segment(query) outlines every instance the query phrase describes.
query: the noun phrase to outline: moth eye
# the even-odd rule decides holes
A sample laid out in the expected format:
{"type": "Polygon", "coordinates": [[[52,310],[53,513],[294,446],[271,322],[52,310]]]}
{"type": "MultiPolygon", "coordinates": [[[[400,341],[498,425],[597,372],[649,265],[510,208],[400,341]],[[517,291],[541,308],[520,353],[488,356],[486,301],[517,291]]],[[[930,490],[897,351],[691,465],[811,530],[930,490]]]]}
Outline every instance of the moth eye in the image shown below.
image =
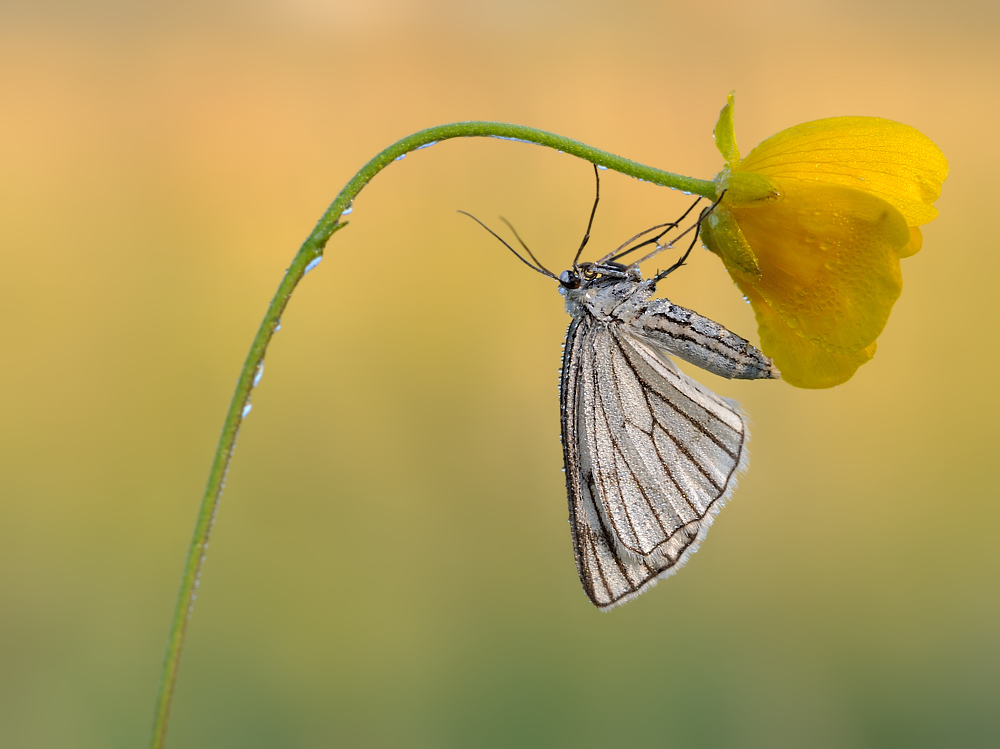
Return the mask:
{"type": "Polygon", "coordinates": [[[573,270],[565,270],[560,274],[559,279],[560,284],[565,288],[576,289],[580,287],[580,279],[578,273],[573,270]]]}

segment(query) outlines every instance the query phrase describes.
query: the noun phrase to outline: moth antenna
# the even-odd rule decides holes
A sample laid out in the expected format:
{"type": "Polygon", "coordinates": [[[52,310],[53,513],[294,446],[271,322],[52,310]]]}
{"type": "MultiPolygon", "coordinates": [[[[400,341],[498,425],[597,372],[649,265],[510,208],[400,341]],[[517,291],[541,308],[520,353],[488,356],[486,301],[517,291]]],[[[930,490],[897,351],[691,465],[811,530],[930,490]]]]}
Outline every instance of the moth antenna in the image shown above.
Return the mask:
{"type": "Polygon", "coordinates": [[[520,260],[530,268],[544,275],[557,280],[557,277],[551,272],[541,267],[537,267],[523,257],[509,244],[485,224],[473,215],[460,209],[458,212],[471,218],[490,233],[494,237],[498,240],[520,260]]]}
{"type": "Polygon", "coordinates": [[[508,220],[501,216],[500,220],[504,222],[512,232],[520,244],[537,266],[550,276],[555,277],[555,275],[544,266],[534,255],[519,235],[515,228],[508,220]]]}

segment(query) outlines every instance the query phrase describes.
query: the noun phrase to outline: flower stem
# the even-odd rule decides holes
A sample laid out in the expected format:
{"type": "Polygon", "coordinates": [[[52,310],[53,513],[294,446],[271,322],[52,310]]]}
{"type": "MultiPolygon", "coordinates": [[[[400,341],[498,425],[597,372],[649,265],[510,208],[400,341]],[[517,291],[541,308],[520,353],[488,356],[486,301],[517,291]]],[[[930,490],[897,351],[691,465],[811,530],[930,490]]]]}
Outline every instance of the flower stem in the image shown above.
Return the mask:
{"type": "Polygon", "coordinates": [[[396,159],[415,149],[443,140],[461,137],[491,137],[519,140],[553,148],[619,172],[659,185],[715,199],[714,182],[681,176],[637,163],[564,137],[529,127],[502,123],[471,121],[428,128],[398,141],[375,156],[346,184],[302,245],[285,274],[256,334],[240,373],[219,440],[184,567],[177,603],[171,626],[156,708],[151,746],[155,749],[163,748],[186,628],[194,605],[201,570],[239,429],[248,405],[256,374],[263,361],[267,347],[294,290],[311,263],[321,257],[331,236],[346,225],[339,219],[361,190],[376,174],[396,159]]]}

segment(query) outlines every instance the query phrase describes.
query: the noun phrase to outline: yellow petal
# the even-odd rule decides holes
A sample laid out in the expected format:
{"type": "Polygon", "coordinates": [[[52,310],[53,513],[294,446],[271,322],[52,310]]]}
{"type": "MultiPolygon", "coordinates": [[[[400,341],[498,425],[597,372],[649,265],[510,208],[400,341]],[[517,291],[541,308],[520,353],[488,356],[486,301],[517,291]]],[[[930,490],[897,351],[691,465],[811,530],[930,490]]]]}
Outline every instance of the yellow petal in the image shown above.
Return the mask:
{"type": "Polygon", "coordinates": [[[916,227],[910,227],[910,240],[906,246],[897,251],[897,255],[901,258],[909,257],[917,253],[922,248],[922,233],[920,229],[916,227]]]}
{"type": "Polygon", "coordinates": [[[740,157],[735,137],[733,116],[734,96],[731,92],[727,99],[727,103],[722,109],[713,133],[717,147],[728,165],[732,167],[740,163],[740,157]]]}
{"type": "Polygon", "coordinates": [[[739,169],[764,175],[784,184],[793,179],[822,182],[858,188],[879,196],[901,212],[910,227],[926,223],[938,214],[932,204],[939,196],[942,183],[948,174],[948,164],[942,153],[932,141],[914,128],[894,121],[870,117],[838,117],[805,123],[783,131],[769,138],[754,148],[740,164],[739,169]]]}
{"type": "Polygon", "coordinates": [[[782,320],[780,316],[752,289],[739,284],[752,305],[757,320],[762,349],[773,359],[785,382],[800,388],[828,388],[841,384],[851,378],[859,367],[871,359],[875,352],[876,342],[858,351],[846,353],[835,353],[813,344],[800,336],[782,320]]]}
{"type": "Polygon", "coordinates": [[[752,287],[792,331],[813,345],[835,354],[856,353],[869,346],[881,332],[902,287],[898,253],[910,242],[910,232],[902,215],[888,203],[868,193],[837,185],[791,181],[778,183],[780,199],[727,206],[759,263],[760,275],[750,275],[730,265],[730,272],[740,285],[752,287]]]}

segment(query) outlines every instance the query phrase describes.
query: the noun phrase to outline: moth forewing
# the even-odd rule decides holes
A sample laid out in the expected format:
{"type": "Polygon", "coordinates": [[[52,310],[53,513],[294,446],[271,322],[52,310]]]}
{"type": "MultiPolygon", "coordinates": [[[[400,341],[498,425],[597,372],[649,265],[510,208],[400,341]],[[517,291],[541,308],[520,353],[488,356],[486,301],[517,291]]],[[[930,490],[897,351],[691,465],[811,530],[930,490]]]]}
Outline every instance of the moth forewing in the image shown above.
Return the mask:
{"type": "Polygon", "coordinates": [[[781,377],[772,362],[746,340],[728,330],[718,323],[691,310],[672,303],[666,299],[654,299],[629,309],[628,319],[623,321],[634,334],[651,342],[655,347],[719,376],[729,379],[773,379],[781,377]]]}
{"type": "Polygon", "coordinates": [[[748,428],[740,408],[680,372],[666,354],[675,353],[725,377],[774,378],[778,374],[769,360],[747,342],[710,320],[664,300],[649,300],[653,286],[632,274],[616,273],[611,277],[593,276],[577,288],[561,288],[574,321],[568,332],[562,372],[562,427],[571,523],[578,570],[587,595],[599,608],[607,609],[631,599],[661,578],[678,570],[700,544],[718,511],[734,490],[738,474],[746,468],[748,428]]]}

